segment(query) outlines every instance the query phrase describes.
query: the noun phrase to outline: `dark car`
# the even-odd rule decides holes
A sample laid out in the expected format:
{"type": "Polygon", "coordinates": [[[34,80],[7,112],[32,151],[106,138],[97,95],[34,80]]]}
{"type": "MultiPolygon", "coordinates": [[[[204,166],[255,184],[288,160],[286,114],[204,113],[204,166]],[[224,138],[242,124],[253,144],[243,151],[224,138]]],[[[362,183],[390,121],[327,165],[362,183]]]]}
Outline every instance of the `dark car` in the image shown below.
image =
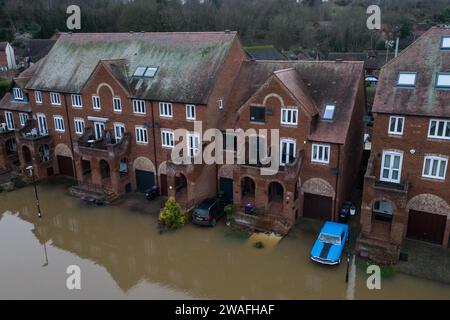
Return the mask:
{"type": "Polygon", "coordinates": [[[210,198],[212,199],[207,199],[201,202],[193,212],[192,215],[192,222],[195,224],[205,226],[215,226],[217,222],[224,214],[224,201],[221,199],[210,198]]]}
{"type": "Polygon", "coordinates": [[[145,195],[147,200],[153,200],[160,196],[159,189],[157,186],[153,186],[153,187],[145,191],[145,195]]]}

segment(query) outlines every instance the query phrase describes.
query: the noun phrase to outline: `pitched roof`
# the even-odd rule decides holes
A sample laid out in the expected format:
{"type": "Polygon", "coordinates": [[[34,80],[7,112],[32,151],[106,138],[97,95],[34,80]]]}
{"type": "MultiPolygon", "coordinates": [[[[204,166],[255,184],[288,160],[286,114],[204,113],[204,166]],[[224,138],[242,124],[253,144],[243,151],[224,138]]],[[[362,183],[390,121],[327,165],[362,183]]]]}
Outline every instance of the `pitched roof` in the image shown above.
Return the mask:
{"type": "Polygon", "coordinates": [[[44,57],[51,49],[56,42],[56,40],[46,39],[28,39],[23,43],[17,44],[19,45],[14,45],[15,54],[19,57],[30,57],[30,62],[35,63],[44,57]]]}
{"type": "Polygon", "coordinates": [[[433,27],[415,42],[401,52],[398,56],[383,67],[380,75],[374,102],[373,111],[381,113],[391,113],[411,115],[438,116],[436,117],[450,117],[450,110],[448,101],[450,100],[450,91],[435,89],[436,76],[437,72],[450,72],[450,50],[440,50],[442,35],[450,36],[450,28],[444,27],[433,27]],[[406,71],[417,72],[416,86],[413,88],[401,88],[397,87],[397,79],[400,71],[406,71]]]}
{"type": "MultiPolygon", "coordinates": [[[[242,66],[234,84],[232,99],[227,104],[230,109],[226,114],[222,122],[222,129],[233,128],[237,122],[237,110],[277,71],[293,68],[304,85],[303,89],[317,108],[321,118],[325,111],[326,105],[331,103],[336,105],[335,115],[333,121],[322,121],[318,119],[310,135],[311,140],[341,144],[345,142],[355,104],[356,95],[363,78],[363,62],[302,61],[245,61],[242,66]]],[[[293,76],[294,72],[289,72],[289,77],[293,76]]]]}
{"type": "Polygon", "coordinates": [[[5,110],[21,112],[27,112],[27,113],[31,112],[31,107],[29,103],[27,102],[19,102],[12,100],[11,94],[8,91],[0,101],[0,108],[1,110],[5,110]]]}
{"type": "Polygon", "coordinates": [[[81,90],[100,60],[126,60],[122,67],[112,64],[111,69],[115,69],[121,77],[131,79],[130,88],[132,95],[144,99],[160,101],[187,102],[202,104],[206,104],[216,76],[228,51],[236,36],[236,32],[164,33],[155,33],[141,32],[139,33],[84,33],[62,34],[46,58],[46,61],[28,83],[26,87],[33,90],[54,91],[70,93],[77,93],[81,90]],[[153,79],[133,78],[132,76],[138,66],[154,66],[160,68],[153,79]]]}
{"type": "Polygon", "coordinates": [[[257,46],[245,47],[245,50],[250,58],[256,60],[286,60],[286,56],[285,56],[280,52],[272,45],[264,45],[262,46],[257,46]]]}
{"type": "Polygon", "coordinates": [[[318,114],[318,109],[314,102],[311,98],[309,94],[306,86],[295,68],[288,68],[290,69],[279,70],[274,72],[275,75],[283,84],[295,98],[305,109],[308,114],[313,117],[318,114]]]}

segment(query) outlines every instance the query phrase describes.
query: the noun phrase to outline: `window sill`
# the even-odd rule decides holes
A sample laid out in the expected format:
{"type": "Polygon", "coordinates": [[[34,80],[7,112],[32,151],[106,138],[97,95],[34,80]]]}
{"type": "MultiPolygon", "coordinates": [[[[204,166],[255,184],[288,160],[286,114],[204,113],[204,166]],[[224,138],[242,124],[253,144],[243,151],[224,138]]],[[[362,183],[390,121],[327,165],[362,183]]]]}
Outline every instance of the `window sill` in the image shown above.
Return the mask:
{"type": "Polygon", "coordinates": [[[432,182],[445,183],[446,179],[444,178],[445,179],[431,177],[421,176],[421,180],[429,182],[432,182]]]}

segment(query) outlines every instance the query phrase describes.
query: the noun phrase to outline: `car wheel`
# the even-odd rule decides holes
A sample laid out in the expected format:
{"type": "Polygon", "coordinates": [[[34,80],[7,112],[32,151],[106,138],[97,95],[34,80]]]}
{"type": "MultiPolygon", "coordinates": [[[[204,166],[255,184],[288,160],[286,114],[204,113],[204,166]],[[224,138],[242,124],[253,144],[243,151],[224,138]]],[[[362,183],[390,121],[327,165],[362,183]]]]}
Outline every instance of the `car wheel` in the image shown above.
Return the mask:
{"type": "Polygon", "coordinates": [[[216,226],[217,222],[216,218],[213,218],[212,222],[211,220],[211,225],[212,227],[216,226]]]}

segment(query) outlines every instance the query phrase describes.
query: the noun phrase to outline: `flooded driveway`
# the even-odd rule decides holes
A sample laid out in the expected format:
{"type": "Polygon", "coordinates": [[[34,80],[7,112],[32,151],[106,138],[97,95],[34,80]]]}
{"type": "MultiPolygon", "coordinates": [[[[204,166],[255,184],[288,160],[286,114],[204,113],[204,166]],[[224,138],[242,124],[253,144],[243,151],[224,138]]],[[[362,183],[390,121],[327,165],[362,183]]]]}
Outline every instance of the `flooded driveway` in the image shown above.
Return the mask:
{"type": "Polygon", "coordinates": [[[336,267],[323,267],[309,261],[309,251],[314,239],[314,234],[295,229],[289,236],[278,243],[263,249],[254,249],[248,239],[232,232],[223,223],[214,228],[200,228],[190,225],[173,233],[159,234],[156,228],[156,214],[143,214],[116,206],[100,207],[87,206],[78,200],[67,195],[65,186],[54,184],[39,185],[43,220],[38,220],[36,213],[33,190],[29,187],[13,192],[0,194],[0,298],[56,298],[60,299],[79,298],[102,298],[173,299],[196,298],[219,299],[396,299],[422,298],[427,299],[450,299],[450,286],[398,274],[382,281],[382,290],[369,291],[366,287],[366,275],[363,269],[356,268],[356,276],[349,287],[345,282],[346,264],[336,267]],[[81,269],[81,290],[70,291],[66,287],[66,268],[71,265],[78,265],[81,269]]]}

